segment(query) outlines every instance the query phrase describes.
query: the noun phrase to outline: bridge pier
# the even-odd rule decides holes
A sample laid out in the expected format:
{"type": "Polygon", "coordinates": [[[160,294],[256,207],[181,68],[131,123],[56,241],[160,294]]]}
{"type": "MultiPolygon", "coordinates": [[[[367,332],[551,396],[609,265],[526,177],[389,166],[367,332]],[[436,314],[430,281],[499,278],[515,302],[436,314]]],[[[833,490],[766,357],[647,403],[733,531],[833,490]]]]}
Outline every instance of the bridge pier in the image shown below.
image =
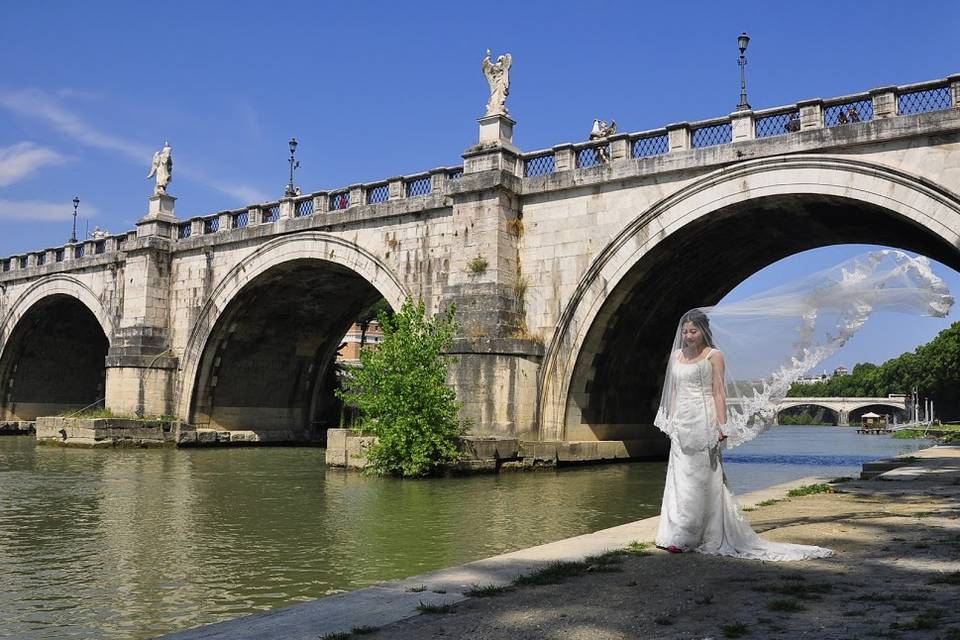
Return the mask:
{"type": "Polygon", "coordinates": [[[519,151],[512,143],[513,121],[504,114],[480,118],[480,142],[464,153],[464,175],[453,188],[453,224],[459,247],[452,253],[448,282],[443,291],[442,308],[455,305],[460,331],[450,352],[455,360],[448,377],[463,405],[462,417],[471,423],[471,434],[518,437],[536,439],[537,378],[543,355],[543,338],[530,332],[525,319],[528,282],[523,275],[519,247],[523,232],[520,187],[522,168],[519,151]]]}
{"type": "Polygon", "coordinates": [[[175,413],[174,393],[178,362],[171,349],[168,321],[171,292],[171,243],[176,221],[173,209],[175,198],[165,195],[151,196],[148,214],[137,223],[137,236],[148,241],[126,252],[126,259],[120,273],[125,289],[119,327],[113,337],[105,363],[106,369],[105,407],[117,414],[152,415],[171,415],[175,413]]]}

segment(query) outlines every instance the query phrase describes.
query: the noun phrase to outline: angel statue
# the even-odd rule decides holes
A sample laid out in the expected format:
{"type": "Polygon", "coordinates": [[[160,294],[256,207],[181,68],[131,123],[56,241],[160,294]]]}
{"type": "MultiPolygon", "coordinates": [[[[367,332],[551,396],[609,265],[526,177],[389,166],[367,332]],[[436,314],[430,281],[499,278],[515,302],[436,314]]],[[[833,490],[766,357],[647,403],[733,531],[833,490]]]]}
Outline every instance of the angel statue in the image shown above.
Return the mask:
{"type": "Polygon", "coordinates": [[[482,64],[482,69],[490,87],[490,97],[487,104],[485,116],[498,115],[506,115],[508,111],[505,105],[506,99],[509,94],[509,72],[512,65],[512,56],[508,53],[498,57],[496,63],[491,63],[491,53],[488,48],[482,64]]]}
{"type": "MultiPolygon", "coordinates": [[[[604,120],[594,119],[592,128],[589,137],[590,140],[603,140],[616,133],[617,129],[617,125],[615,121],[611,121],[609,125],[604,120]]],[[[603,163],[610,161],[609,149],[609,145],[603,144],[596,147],[597,157],[598,161],[603,163]]]]}
{"type": "Polygon", "coordinates": [[[156,185],[154,191],[154,195],[166,195],[166,188],[172,178],[172,169],[173,165],[172,156],[172,149],[168,142],[165,142],[163,148],[154,154],[150,171],[147,178],[156,177],[156,185]]]}
{"type": "Polygon", "coordinates": [[[609,125],[604,121],[599,119],[594,119],[592,128],[589,137],[590,140],[602,139],[610,136],[616,133],[617,129],[617,125],[615,121],[611,121],[609,125]]]}

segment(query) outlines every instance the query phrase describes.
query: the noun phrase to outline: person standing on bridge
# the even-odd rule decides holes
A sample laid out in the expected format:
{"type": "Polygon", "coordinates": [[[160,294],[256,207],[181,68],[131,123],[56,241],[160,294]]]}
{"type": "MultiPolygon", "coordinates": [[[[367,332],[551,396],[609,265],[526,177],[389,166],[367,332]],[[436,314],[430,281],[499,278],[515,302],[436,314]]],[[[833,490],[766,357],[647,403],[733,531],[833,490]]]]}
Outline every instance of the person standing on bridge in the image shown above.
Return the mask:
{"type": "Polygon", "coordinates": [[[671,445],[656,545],[673,553],[687,551],[771,561],[786,561],[829,557],[833,552],[825,548],[767,541],[755,533],[741,511],[725,479],[720,448],[730,448],[753,439],[773,423],[776,408],[794,381],[837,352],[874,311],[895,311],[944,317],[954,302],[944,283],[934,275],[924,257],[913,258],[900,251],[884,250],[865,254],[796,282],[742,300],[689,311],[680,319],[668,360],[660,406],[654,424],[670,437],[671,445]],[[722,336],[723,353],[715,336],[722,336]],[[733,367],[742,379],[730,375],[733,367]]]}

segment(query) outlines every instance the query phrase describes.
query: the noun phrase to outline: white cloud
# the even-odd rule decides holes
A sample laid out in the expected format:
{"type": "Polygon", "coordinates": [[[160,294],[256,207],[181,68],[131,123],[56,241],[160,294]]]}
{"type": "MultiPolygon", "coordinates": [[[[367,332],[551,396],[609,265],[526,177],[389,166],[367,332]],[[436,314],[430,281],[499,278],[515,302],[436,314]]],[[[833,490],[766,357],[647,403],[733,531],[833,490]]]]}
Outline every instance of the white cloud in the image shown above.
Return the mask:
{"type": "MultiPolygon", "coordinates": [[[[42,222],[60,221],[70,219],[73,214],[72,204],[68,202],[55,203],[29,200],[25,201],[17,201],[0,199],[0,221],[17,220],[26,220],[42,222]]],[[[97,208],[88,204],[84,204],[83,213],[84,217],[92,217],[100,213],[97,208]]]]}
{"type": "Polygon", "coordinates": [[[130,142],[98,130],[84,122],[81,118],[63,108],[53,99],[43,92],[36,90],[23,90],[12,92],[0,92],[0,105],[22,116],[37,119],[45,122],[62,133],[86,145],[119,153],[136,162],[147,163],[152,155],[152,150],[146,146],[130,142]]]}
{"type": "MultiPolygon", "coordinates": [[[[0,105],[22,116],[43,121],[58,131],[85,145],[113,152],[123,156],[131,162],[144,166],[145,176],[155,149],[147,146],[115,136],[90,125],[77,115],[62,107],[53,97],[39,90],[32,89],[9,92],[0,92],[0,105]]],[[[257,189],[246,185],[237,185],[213,180],[196,171],[177,163],[175,157],[175,168],[174,177],[181,175],[188,179],[205,185],[238,200],[243,204],[250,204],[264,201],[269,199],[257,189]]]]}
{"type": "Polygon", "coordinates": [[[0,147],[0,187],[8,186],[24,178],[31,173],[44,166],[55,165],[64,162],[66,158],[52,149],[39,146],[31,142],[22,142],[8,147],[0,147]]]}
{"type": "Polygon", "coordinates": [[[270,201],[271,199],[268,195],[255,188],[244,185],[238,185],[223,183],[211,182],[210,186],[219,191],[235,198],[244,204],[256,204],[270,201]]]}

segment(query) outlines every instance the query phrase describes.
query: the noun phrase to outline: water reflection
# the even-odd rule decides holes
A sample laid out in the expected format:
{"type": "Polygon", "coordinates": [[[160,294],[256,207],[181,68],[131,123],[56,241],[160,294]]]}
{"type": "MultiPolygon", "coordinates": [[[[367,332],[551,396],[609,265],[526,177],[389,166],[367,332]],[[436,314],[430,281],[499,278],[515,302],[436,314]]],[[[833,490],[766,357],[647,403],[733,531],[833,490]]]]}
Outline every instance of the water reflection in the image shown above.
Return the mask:
{"type": "MultiPolygon", "coordinates": [[[[665,467],[663,463],[639,463],[544,472],[421,481],[397,481],[324,468],[322,449],[264,448],[226,450],[90,450],[37,447],[29,437],[0,437],[0,635],[22,638],[144,638],[225,619],[609,527],[658,513],[665,467]]],[[[856,459],[884,457],[894,449],[920,445],[909,441],[850,439],[843,430],[785,426],[727,455],[727,473],[740,493],[795,477],[821,473],[823,460],[809,462],[817,456],[841,456],[825,462],[859,465],[856,459]]]]}

